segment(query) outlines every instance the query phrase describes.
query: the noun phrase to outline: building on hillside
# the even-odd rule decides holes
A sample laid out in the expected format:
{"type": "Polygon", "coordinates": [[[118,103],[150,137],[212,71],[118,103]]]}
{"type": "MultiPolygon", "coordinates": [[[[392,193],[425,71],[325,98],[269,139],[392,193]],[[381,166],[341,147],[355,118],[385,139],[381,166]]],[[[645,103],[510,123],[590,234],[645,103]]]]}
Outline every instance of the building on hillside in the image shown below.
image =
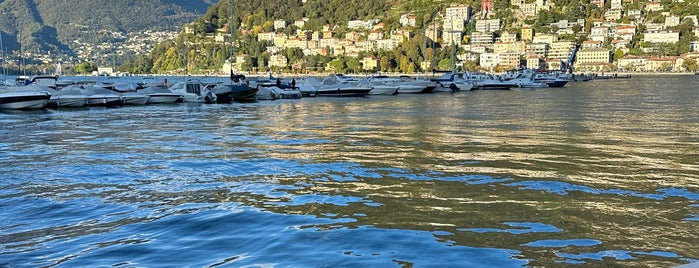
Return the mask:
{"type": "Polygon", "coordinates": [[[581,45],[581,49],[596,48],[600,48],[603,46],[603,42],[599,41],[589,40],[585,40],[581,45]]]}
{"type": "Polygon", "coordinates": [[[373,31],[368,34],[367,39],[371,41],[375,41],[377,40],[384,39],[384,32],[380,31],[373,31]]]}
{"type": "Polygon", "coordinates": [[[531,54],[527,56],[526,55],[525,61],[526,61],[525,65],[527,69],[532,69],[537,70],[541,68],[542,68],[543,64],[542,58],[541,58],[536,55],[531,54]]]}
{"type": "Polygon", "coordinates": [[[346,32],[344,38],[347,40],[352,40],[350,41],[358,42],[361,38],[362,35],[358,32],[354,31],[346,32]]]}
{"type": "Polygon", "coordinates": [[[480,55],[479,60],[479,65],[484,68],[487,68],[491,70],[500,64],[500,54],[498,53],[484,53],[480,55]]]}
{"type": "Polygon", "coordinates": [[[494,37],[493,33],[492,33],[475,32],[471,34],[470,40],[470,44],[475,46],[482,45],[489,47],[493,45],[494,43],[494,37]]]}
{"type": "Polygon", "coordinates": [[[527,43],[526,46],[526,53],[530,55],[535,55],[540,58],[546,58],[549,48],[549,44],[545,43],[527,43]]]}
{"type": "Polygon", "coordinates": [[[399,43],[395,40],[391,39],[382,39],[376,41],[376,46],[378,50],[392,51],[393,49],[397,47],[399,43]]]}
{"type": "Polygon", "coordinates": [[[391,34],[390,39],[396,40],[395,41],[399,44],[410,40],[411,36],[411,32],[407,30],[394,30],[389,34],[391,34]]]}
{"type": "Polygon", "coordinates": [[[612,9],[617,10],[621,10],[622,8],[622,0],[611,0],[610,7],[612,9]]]}
{"type": "Polygon", "coordinates": [[[576,65],[581,65],[604,64],[608,64],[612,62],[613,56],[612,51],[604,48],[586,48],[582,49],[576,53],[576,65]]]}
{"type": "Polygon", "coordinates": [[[275,35],[273,39],[273,44],[276,46],[280,47],[284,47],[286,42],[288,38],[286,35],[282,34],[280,35],[275,35]]]}
{"type": "Polygon", "coordinates": [[[626,56],[618,60],[617,65],[618,69],[622,71],[640,71],[645,68],[644,67],[646,59],[646,58],[635,56],[626,56]]]}
{"type": "Polygon", "coordinates": [[[457,45],[461,45],[463,36],[462,37],[462,32],[458,31],[452,31],[446,32],[446,31],[442,33],[443,40],[442,45],[447,46],[453,44],[457,45]]]}
{"type": "Polygon", "coordinates": [[[621,20],[623,13],[622,15],[622,10],[618,9],[610,9],[604,13],[604,16],[605,20],[610,21],[614,21],[621,20]]]}
{"type": "Polygon", "coordinates": [[[472,18],[470,17],[472,9],[470,5],[458,5],[456,6],[451,6],[446,8],[445,15],[445,19],[449,18],[462,20],[460,21],[464,22],[467,22],[472,18]]]}
{"type": "Polygon", "coordinates": [[[681,19],[679,16],[670,15],[665,18],[665,21],[664,26],[667,27],[675,27],[679,25],[680,25],[681,19]]]}
{"type": "Polygon", "coordinates": [[[676,62],[679,57],[653,57],[651,58],[647,58],[643,67],[643,71],[654,72],[666,72],[676,70],[676,62]]]}
{"type": "Polygon", "coordinates": [[[529,41],[529,42],[533,41],[534,33],[534,29],[530,27],[523,27],[521,30],[521,40],[524,41],[529,41]]]}
{"type": "Polygon", "coordinates": [[[603,8],[605,5],[605,1],[603,0],[590,0],[590,3],[596,5],[601,8],[603,8]]]}
{"type": "Polygon", "coordinates": [[[573,48],[575,47],[575,43],[566,41],[562,41],[564,42],[555,42],[551,44],[547,56],[548,59],[559,59],[565,62],[567,62],[569,58],[572,53],[573,48]]]}
{"type": "Polygon", "coordinates": [[[299,48],[303,50],[304,49],[308,48],[308,43],[306,40],[298,38],[290,38],[286,40],[283,47],[286,48],[299,48]]]}
{"type": "Polygon", "coordinates": [[[636,26],[634,25],[619,25],[612,31],[612,35],[615,39],[619,39],[630,40],[635,36],[636,32],[636,26]]]}
{"type": "Polygon", "coordinates": [[[375,22],[374,20],[369,20],[365,21],[361,20],[351,20],[349,21],[348,21],[347,25],[349,29],[371,29],[371,28],[375,22]]]}
{"type": "Polygon", "coordinates": [[[690,52],[699,52],[699,41],[693,41],[691,42],[690,43],[690,52]]]}
{"type": "Polygon", "coordinates": [[[669,31],[662,31],[658,32],[647,32],[643,34],[643,40],[644,42],[655,43],[675,43],[679,42],[679,32],[669,31]]]}
{"type": "Polygon", "coordinates": [[[273,41],[275,36],[275,33],[273,32],[267,32],[263,33],[258,33],[257,38],[258,41],[273,41]]]}
{"type": "Polygon", "coordinates": [[[439,28],[437,25],[433,25],[433,24],[427,26],[425,32],[425,36],[435,42],[441,37],[439,34],[440,33],[439,28]]]}
{"type": "Polygon", "coordinates": [[[269,56],[269,67],[278,67],[282,68],[286,67],[288,63],[288,59],[284,55],[280,55],[276,54],[277,55],[273,55],[269,56]]]}
{"type": "Polygon", "coordinates": [[[658,23],[647,23],[645,24],[646,28],[646,32],[658,32],[666,30],[666,26],[665,28],[664,24],[658,23]]]}
{"type": "Polygon", "coordinates": [[[402,26],[408,26],[415,27],[416,25],[416,18],[414,15],[408,14],[404,14],[400,16],[399,22],[401,25],[402,26]]]}
{"type": "Polygon", "coordinates": [[[542,43],[553,44],[553,43],[558,41],[558,37],[557,35],[549,34],[545,34],[537,33],[534,37],[532,42],[535,43],[542,43]]]}
{"type": "Polygon", "coordinates": [[[636,21],[638,21],[642,19],[642,11],[638,9],[630,9],[625,11],[625,15],[632,18],[636,21]]]}
{"type": "Polygon", "coordinates": [[[294,22],[294,26],[298,27],[300,29],[304,28],[306,21],[308,21],[307,17],[302,19],[296,20],[294,22]]]}
{"type": "Polygon", "coordinates": [[[622,39],[616,39],[618,40],[613,40],[611,41],[611,45],[614,49],[618,49],[623,51],[625,53],[629,52],[630,48],[629,50],[628,45],[630,44],[630,40],[622,39]]]}
{"type": "Polygon", "coordinates": [[[508,43],[515,42],[517,41],[517,33],[515,32],[505,31],[501,33],[500,37],[500,41],[508,43]]]}
{"type": "Polygon", "coordinates": [[[526,50],[526,42],[521,41],[519,42],[495,42],[493,45],[493,52],[496,53],[515,53],[524,54],[526,50]]]}
{"type": "Polygon", "coordinates": [[[476,20],[476,31],[481,32],[493,32],[501,30],[501,23],[500,19],[490,19],[486,20],[476,20]]]}
{"type": "Polygon", "coordinates": [[[610,37],[610,32],[611,34],[610,28],[605,26],[602,26],[598,27],[592,27],[588,36],[589,39],[595,41],[604,42],[606,38],[610,37]]]}
{"type": "Polygon", "coordinates": [[[664,8],[660,1],[650,1],[652,2],[647,2],[644,7],[644,10],[649,11],[662,11],[664,8]]]}
{"type": "Polygon", "coordinates": [[[371,71],[375,71],[379,70],[379,59],[375,57],[371,56],[373,57],[364,57],[361,61],[363,70],[371,71]]]}
{"type": "Polygon", "coordinates": [[[520,53],[515,53],[509,52],[511,53],[500,53],[499,60],[499,66],[507,70],[512,69],[519,69],[521,66],[521,58],[520,53]]]}
{"type": "Polygon", "coordinates": [[[287,25],[285,20],[274,20],[273,25],[275,30],[285,29],[287,25]]]}

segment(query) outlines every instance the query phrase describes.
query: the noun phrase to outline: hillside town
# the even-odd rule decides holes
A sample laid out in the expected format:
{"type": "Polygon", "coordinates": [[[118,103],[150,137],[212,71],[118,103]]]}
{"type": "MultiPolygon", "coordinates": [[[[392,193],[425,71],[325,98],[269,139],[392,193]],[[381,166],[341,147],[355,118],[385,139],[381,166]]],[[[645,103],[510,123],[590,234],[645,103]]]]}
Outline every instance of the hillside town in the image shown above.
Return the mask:
{"type": "MultiPolygon", "coordinates": [[[[697,15],[680,17],[669,11],[658,1],[645,2],[639,9],[625,8],[627,0],[611,0],[602,20],[588,21],[581,19],[575,21],[559,20],[549,25],[550,32],[538,32],[533,28],[523,24],[517,32],[504,28],[502,19],[492,18],[492,0],[482,0],[478,14],[471,5],[451,5],[434,15],[435,20],[424,29],[424,36],[444,47],[454,46],[458,48],[453,67],[467,70],[465,62],[475,62],[482,70],[497,71],[522,68],[562,70],[570,68],[580,72],[602,72],[609,71],[632,72],[677,72],[696,71],[696,60],[699,56],[699,41],[692,41],[686,53],[679,55],[661,55],[656,52],[664,46],[680,42],[681,32],[676,28],[685,23],[692,26],[693,40],[699,35],[697,15]],[[634,38],[640,38],[641,50],[649,55],[658,54],[657,56],[636,56],[629,54],[634,38]],[[658,13],[666,18],[663,22],[648,22],[645,14],[658,13]],[[688,60],[695,63],[686,64],[688,60]]],[[[353,20],[348,22],[342,37],[334,31],[340,26],[326,25],[320,30],[312,31],[304,30],[305,19],[299,19],[291,22],[274,20],[274,31],[256,33],[257,40],[270,43],[266,51],[270,55],[268,68],[286,68],[299,62],[292,62],[280,52],[289,48],[297,48],[303,51],[304,56],[314,55],[358,57],[365,52],[392,50],[417,34],[408,30],[416,27],[416,18],[411,12],[400,15],[400,28],[387,33],[385,24],[379,20],[353,20]],[[293,25],[297,34],[285,34],[284,29],[293,25]]],[[[511,0],[510,5],[520,16],[535,17],[539,12],[552,9],[553,4],[546,0],[527,1],[521,0],[511,0]]],[[[380,70],[380,59],[374,56],[366,56],[359,59],[364,72],[380,70]]],[[[436,64],[425,57],[425,61],[418,65],[423,72],[434,69],[436,64]]],[[[245,71],[244,64],[248,55],[237,55],[235,69],[245,71]]],[[[220,42],[226,41],[227,29],[220,29],[212,38],[220,42]]],[[[592,0],[593,4],[605,8],[605,0],[592,0]]],[[[228,70],[229,66],[223,66],[222,70],[228,70]]],[[[251,34],[248,30],[242,34],[251,34]]],[[[192,31],[186,27],[184,31],[192,31]]]]}
{"type": "MultiPolygon", "coordinates": [[[[307,27],[308,18],[300,18],[293,21],[269,18],[270,27],[255,25],[241,25],[240,34],[253,37],[258,42],[266,44],[264,60],[256,59],[254,63],[250,60],[258,55],[250,55],[239,51],[235,53],[233,70],[243,73],[286,72],[340,72],[328,62],[310,71],[304,65],[307,57],[314,56],[351,58],[359,62],[355,72],[385,71],[386,60],[377,55],[381,52],[390,52],[419,35],[439,47],[419,48],[421,55],[409,59],[415,67],[390,69],[399,72],[427,72],[435,70],[479,70],[498,72],[519,68],[560,70],[573,72],[697,72],[699,53],[699,25],[696,14],[682,16],[658,1],[602,0],[591,0],[591,4],[596,5],[603,11],[599,19],[558,20],[538,28],[528,24],[529,20],[554,9],[554,1],[544,0],[529,1],[521,0],[510,0],[508,6],[512,9],[515,23],[506,24],[502,18],[496,18],[492,0],[480,0],[477,7],[463,4],[450,4],[432,14],[430,21],[421,21],[413,11],[398,14],[397,25],[387,25],[387,19],[349,20],[345,25],[324,24],[321,29],[313,30],[307,27]],[[451,49],[451,60],[435,59],[435,49],[451,49]],[[300,57],[290,58],[285,51],[290,49],[301,51],[300,57]],[[667,47],[682,45],[676,51],[667,51],[667,47]],[[651,19],[651,15],[664,19],[651,19]]],[[[177,32],[148,32],[127,34],[106,32],[102,34],[120,42],[105,42],[97,44],[88,40],[75,40],[76,56],[25,52],[25,57],[33,57],[45,64],[91,62],[99,66],[98,74],[115,75],[120,62],[128,55],[148,55],[158,43],[177,38],[177,32]]],[[[230,28],[223,27],[206,33],[200,42],[209,42],[225,47],[231,38],[230,28]]],[[[231,69],[230,60],[224,59],[213,69],[202,72],[225,74],[231,69]]],[[[197,35],[195,23],[183,26],[180,35],[197,35]]],[[[392,58],[394,66],[403,59],[392,58]]],[[[673,4],[684,0],[672,0],[673,4]]]]}

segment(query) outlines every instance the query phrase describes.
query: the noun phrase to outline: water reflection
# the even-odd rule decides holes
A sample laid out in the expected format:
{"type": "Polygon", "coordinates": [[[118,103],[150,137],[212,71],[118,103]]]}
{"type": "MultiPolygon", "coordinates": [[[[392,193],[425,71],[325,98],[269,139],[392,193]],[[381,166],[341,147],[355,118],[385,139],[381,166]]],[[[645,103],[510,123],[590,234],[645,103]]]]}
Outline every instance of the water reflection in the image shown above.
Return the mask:
{"type": "Polygon", "coordinates": [[[640,82],[627,85],[622,80],[612,86],[601,81],[572,85],[568,88],[519,92],[478,92],[370,98],[352,100],[323,98],[235,105],[192,105],[49,111],[30,116],[3,113],[0,122],[9,127],[0,129],[1,170],[0,198],[3,209],[0,213],[0,265],[31,259],[29,266],[64,264],[75,266],[91,264],[148,266],[186,263],[191,266],[228,265],[314,266],[327,265],[444,265],[555,266],[566,264],[671,266],[697,259],[698,172],[699,118],[692,107],[699,94],[687,88],[671,88],[659,95],[655,86],[669,81],[640,78],[640,82]]]}

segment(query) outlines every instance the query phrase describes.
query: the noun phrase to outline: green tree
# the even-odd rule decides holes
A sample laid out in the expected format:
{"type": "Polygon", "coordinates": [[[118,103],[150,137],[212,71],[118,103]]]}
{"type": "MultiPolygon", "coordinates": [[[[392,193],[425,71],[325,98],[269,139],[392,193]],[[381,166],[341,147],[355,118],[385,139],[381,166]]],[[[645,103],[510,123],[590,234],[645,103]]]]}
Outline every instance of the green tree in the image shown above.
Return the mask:
{"type": "Polygon", "coordinates": [[[82,62],[77,64],[76,64],[74,68],[75,72],[79,74],[90,74],[94,71],[97,71],[97,68],[95,64],[90,62],[82,62]]]}
{"type": "Polygon", "coordinates": [[[361,68],[361,64],[359,60],[358,59],[353,57],[349,57],[346,61],[346,66],[348,70],[354,72],[352,73],[357,73],[361,68]]]}
{"type": "Polygon", "coordinates": [[[330,61],[329,65],[333,70],[335,72],[344,73],[346,70],[345,62],[342,59],[338,58],[331,61],[330,61]]]}
{"type": "Polygon", "coordinates": [[[699,65],[698,65],[696,60],[691,58],[688,58],[682,63],[682,67],[688,71],[693,72],[697,72],[695,71],[699,70],[699,65]]]}

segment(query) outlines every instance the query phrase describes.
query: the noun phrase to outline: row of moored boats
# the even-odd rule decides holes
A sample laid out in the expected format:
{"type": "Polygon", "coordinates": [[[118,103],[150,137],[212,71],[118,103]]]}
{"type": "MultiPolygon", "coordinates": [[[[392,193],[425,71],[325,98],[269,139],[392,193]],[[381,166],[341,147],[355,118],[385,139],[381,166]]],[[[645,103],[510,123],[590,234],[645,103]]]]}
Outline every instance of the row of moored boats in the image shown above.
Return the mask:
{"type": "Polygon", "coordinates": [[[126,105],[139,105],[190,102],[209,103],[251,102],[261,100],[290,99],[305,97],[360,97],[372,95],[421,94],[427,93],[478,90],[503,90],[519,88],[563,87],[569,80],[547,74],[523,70],[497,76],[483,73],[445,73],[441,77],[430,79],[426,78],[375,76],[360,79],[340,74],[334,74],[322,78],[308,77],[296,79],[259,79],[249,80],[241,75],[232,75],[229,79],[205,82],[204,79],[191,79],[170,84],[164,79],[161,83],[153,78],[145,78],[138,83],[118,82],[71,81],[61,80],[54,76],[38,76],[31,79],[19,79],[12,85],[0,85],[0,109],[33,109],[94,106],[119,107],[126,105]]]}

